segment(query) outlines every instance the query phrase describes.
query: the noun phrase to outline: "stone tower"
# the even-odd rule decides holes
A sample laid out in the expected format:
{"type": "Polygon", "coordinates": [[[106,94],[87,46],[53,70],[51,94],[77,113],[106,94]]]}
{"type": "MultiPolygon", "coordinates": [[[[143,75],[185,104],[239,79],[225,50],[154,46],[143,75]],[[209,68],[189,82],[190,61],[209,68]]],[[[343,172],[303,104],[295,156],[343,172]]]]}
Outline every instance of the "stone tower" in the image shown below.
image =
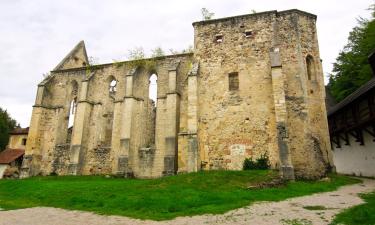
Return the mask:
{"type": "Polygon", "coordinates": [[[115,174],[119,176],[157,177],[184,172],[219,169],[240,170],[245,158],[256,158],[267,155],[273,168],[278,168],[285,179],[300,177],[315,179],[325,175],[332,165],[325,105],[325,91],[316,30],[316,16],[299,10],[274,11],[203,21],[194,23],[194,53],[173,55],[141,60],[89,66],[84,43],[80,42],[38,87],[36,102],[34,106],[23,166],[23,176],[54,173],[61,174],[115,174]],[[148,98],[150,76],[154,73],[157,77],[157,103],[148,98]],[[69,126],[73,114],[74,122],[69,126]]]}

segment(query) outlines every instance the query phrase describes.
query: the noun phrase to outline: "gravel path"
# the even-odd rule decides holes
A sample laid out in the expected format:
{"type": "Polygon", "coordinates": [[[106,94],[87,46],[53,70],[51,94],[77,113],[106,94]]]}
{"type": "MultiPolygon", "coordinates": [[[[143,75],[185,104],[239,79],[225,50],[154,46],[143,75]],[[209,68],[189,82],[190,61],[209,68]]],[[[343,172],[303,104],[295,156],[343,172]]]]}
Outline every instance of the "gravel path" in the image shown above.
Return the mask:
{"type": "Polygon", "coordinates": [[[76,211],[72,211],[61,209],[44,207],[40,207],[8,211],[0,211],[0,225],[21,225],[25,224],[32,225],[110,225],[120,224],[151,225],[172,224],[183,225],[216,224],[247,225],[251,224],[266,225],[287,225],[296,222],[305,225],[312,225],[328,224],[339,211],[362,203],[362,199],[358,197],[357,193],[369,192],[375,190],[375,180],[363,179],[364,183],[352,185],[342,187],[336,191],[316,194],[308,196],[293,198],[279,202],[267,202],[257,203],[250,206],[230,211],[221,215],[207,215],[188,217],[179,217],[173,220],[158,222],[146,220],[140,220],[117,216],[104,216],[86,212],[76,211]],[[319,206],[317,210],[310,210],[303,208],[307,206],[319,206]]]}

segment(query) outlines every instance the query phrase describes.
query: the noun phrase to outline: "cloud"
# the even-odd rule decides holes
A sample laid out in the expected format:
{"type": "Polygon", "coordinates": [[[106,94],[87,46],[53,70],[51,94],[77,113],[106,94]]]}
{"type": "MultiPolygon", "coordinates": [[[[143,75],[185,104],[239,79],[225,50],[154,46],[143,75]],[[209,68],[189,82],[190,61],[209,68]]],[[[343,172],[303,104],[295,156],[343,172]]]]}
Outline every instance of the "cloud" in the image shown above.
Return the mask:
{"type": "Polygon", "coordinates": [[[200,9],[204,7],[215,13],[216,18],[250,13],[251,10],[262,11],[296,8],[319,15],[317,23],[321,55],[325,72],[330,72],[336,56],[346,42],[349,31],[356,23],[356,18],[361,15],[368,17],[367,7],[374,2],[370,0],[342,1],[336,0],[322,0],[308,1],[282,0],[276,1],[266,0],[260,1],[238,0],[227,1],[223,0],[208,0],[204,1],[194,0],[186,1],[164,0],[155,1],[149,0],[128,1],[116,0],[70,0],[58,1],[36,0],[14,0],[0,2],[0,27],[1,31],[0,44],[0,106],[7,109],[14,118],[24,126],[28,126],[31,115],[31,109],[36,93],[37,83],[41,81],[43,74],[54,68],[67,53],[81,40],[85,40],[88,54],[98,58],[101,63],[110,62],[114,59],[123,59],[129,49],[140,45],[148,52],[159,45],[164,49],[183,49],[193,43],[193,31],[192,22],[201,20],[200,9]]]}

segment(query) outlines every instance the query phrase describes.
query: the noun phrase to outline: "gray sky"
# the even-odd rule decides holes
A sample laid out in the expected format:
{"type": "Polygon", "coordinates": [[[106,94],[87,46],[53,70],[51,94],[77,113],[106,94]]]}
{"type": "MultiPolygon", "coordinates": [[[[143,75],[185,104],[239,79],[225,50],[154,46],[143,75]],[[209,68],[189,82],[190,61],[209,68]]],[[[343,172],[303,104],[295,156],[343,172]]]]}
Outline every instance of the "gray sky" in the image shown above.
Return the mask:
{"type": "Polygon", "coordinates": [[[193,31],[192,22],[201,20],[201,8],[205,7],[215,14],[215,18],[251,13],[252,9],[258,12],[272,10],[283,10],[295,8],[318,15],[317,25],[321,56],[325,73],[331,72],[332,64],[340,51],[345,44],[350,31],[356,24],[356,17],[361,16],[367,18],[371,15],[367,9],[375,0],[257,0],[187,0],[183,1],[171,0],[143,0],[131,1],[109,0],[105,1],[97,0],[0,0],[0,107],[5,108],[24,127],[29,125],[33,105],[36,93],[37,85],[43,78],[43,74],[51,71],[73,47],[81,40],[85,40],[88,55],[98,58],[100,63],[104,63],[125,58],[129,49],[141,46],[148,52],[154,48],[160,46],[165,50],[172,48],[176,50],[181,50],[193,44],[193,31]]]}

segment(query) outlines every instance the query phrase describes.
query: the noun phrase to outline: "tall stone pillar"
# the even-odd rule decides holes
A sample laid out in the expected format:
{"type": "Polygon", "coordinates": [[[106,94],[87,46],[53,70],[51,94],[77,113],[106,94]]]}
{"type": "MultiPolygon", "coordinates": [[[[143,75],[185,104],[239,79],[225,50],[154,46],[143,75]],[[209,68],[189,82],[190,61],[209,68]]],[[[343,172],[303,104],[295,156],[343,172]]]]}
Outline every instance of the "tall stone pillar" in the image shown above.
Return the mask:
{"type": "Polygon", "coordinates": [[[287,114],[286,106],[284,77],[283,76],[279,50],[278,48],[272,48],[270,52],[271,66],[272,83],[274,102],[275,114],[276,118],[277,134],[277,139],[279,151],[280,165],[280,170],[282,175],[284,179],[289,180],[293,180],[295,179],[293,166],[291,161],[291,157],[288,144],[287,114]]]}
{"type": "Polygon", "coordinates": [[[199,67],[199,63],[194,63],[192,68],[188,75],[188,111],[187,113],[188,117],[187,121],[188,133],[188,142],[187,165],[187,172],[197,172],[200,168],[199,162],[200,160],[198,149],[197,133],[198,127],[198,78],[197,76],[199,67]]]}
{"type": "Polygon", "coordinates": [[[40,162],[41,158],[40,133],[40,121],[42,116],[43,110],[42,103],[45,87],[42,81],[42,83],[38,85],[37,94],[34,107],[33,108],[32,115],[30,123],[30,127],[27,140],[27,144],[25,150],[25,155],[23,161],[21,171],[21,175],[20,173],[21,178],[26,178],[35,175],[39,173],[40,162]]]}
{"type": "Polygon", "coordinates": [[[179,116],[180,95],[177,89],[177,68],[180,62],[177,62],[173,67],[169,69],[168,74],[168,82],[169,90],[166,97],[167,118],[166,135],[165,140],[166,146],[164,158],[164,168],[163,175],[172,175],[176,173],[177,169],[177,144],[179,120],[178,114],[179,116]]]}
{"type": "Polygon", "coordinates": [[[112,128],[111,149],[113,158],[112,165],[112,173],[116,175],[118,168],[118,159],[120,151],[120,145],[121,131],[122,123],[121,125],[122,120],[123,110],[123,104],[124,100],[123,99],[121,100],[115,99],[114,104],[113,123],[112,128]]]}
{"type": "Polygon", "coordinates": [[[68,170],[70,175],[75,175],[79,174],[81,169],[81,165],[85,151],[85,147],[83,144],[85,128],[88,118],[88,113],[90,109],[90,104],[87,100],[88,82],[90,81],[86,79],[82,81],[82,87],[81,85],[80,95],[78,100],[76,114],[74,120],[72,137],[70,151],[70,162],[68,170]]]}
{"type": "Polygon", "coordinates": [[[114,171],[116,175],[123,176],[132,176],[133,170],[132,172],[131,164],[129,158],[130,153],[134,151],[131,148],[131,140],[134,116],[133,113],[135,105],[136,100],[133,94],[133,76],[136,72],[136,67],[135,69],[130,70],[126,76],[126,82],[125,95],[123,104],[120,133],[120,143],[118,155],[116,160],[117,160],[115,171],[114,171]]]}

